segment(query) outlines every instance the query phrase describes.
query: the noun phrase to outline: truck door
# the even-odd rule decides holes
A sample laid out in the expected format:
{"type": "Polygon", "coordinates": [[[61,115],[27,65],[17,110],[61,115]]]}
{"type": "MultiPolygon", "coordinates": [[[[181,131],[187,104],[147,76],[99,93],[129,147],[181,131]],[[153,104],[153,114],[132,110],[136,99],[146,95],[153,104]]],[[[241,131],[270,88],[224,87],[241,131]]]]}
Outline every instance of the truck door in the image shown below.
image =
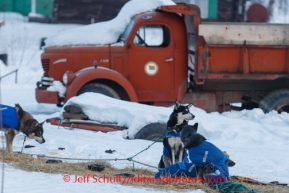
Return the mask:
{"type": "Polygon", "coordinates": [[[129,55],[129,78],[134,87],[137,92],[147,94],[152,91],[156,91],[161,92],[158,94],[162,94],[161,91],[170,91],[174,89],[174,51],[172,38],[172,34],[169,26],[157,24],[144,25],[137,28],[132,32],[133,36],[130,40],[129,55]]]}

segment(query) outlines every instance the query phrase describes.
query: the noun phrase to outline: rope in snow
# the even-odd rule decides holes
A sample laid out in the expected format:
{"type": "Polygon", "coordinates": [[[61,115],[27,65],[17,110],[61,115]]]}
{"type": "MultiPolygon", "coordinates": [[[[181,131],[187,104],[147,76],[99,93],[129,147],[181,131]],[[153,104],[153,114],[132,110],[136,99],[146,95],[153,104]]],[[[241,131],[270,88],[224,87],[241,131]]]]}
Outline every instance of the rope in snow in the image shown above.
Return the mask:
{"type": "Polygon", "coordinates": [[[88,161],[95,161],[93,160],[97,161],[95,160],[100,161],[123,161],[127,160],[127,158],[123,158],[121,159],[117,158],[105,159],[100,159],[84,158],[72,158],[62,157],[48,156],[41,154],[26,154],[28,155],[42,157],[54,159],[70,160],[88,161]]]}
{"type": "MultiPolygon", "coordinates": [[[[160,168],[146,164],[142,162],[137,161],[132,159],[124,158],[118,159],[120,158],[108,159],[99,159],[83,158],[70,158],[62,157],[48,156],[41,154],[25,154],[28,155],[42,157],[54,159],[68,160],[72,160],[87,161],[130,161],[135,162],[139,164],[143,165],[157,169],[161,169],[160,168]]],[[[19,152],[17,153],[22,153],[20,152],[19,152]]]]}
{"type": "Polygon", "coordinates": [[[138,155],[143,152],[147,150],[154,144],[164,137],[166,134],[165,134],[156,140],[150,145],[146,148],[134,155],[134,156],[127,158],[128,160],[132,160],[132,158],[136,157],[138,155]]]}
{"type": "MultiPolygon", "coordinates": [[[[133,156],[132,156],[126,159],[129,161],[132,161],[133,163],[133,172],[134,170],[134,162],[144,165],[146,164],[139,162],[138,162],[132,159],[133,158],[140,154],[141,153],[147,150],[153,145],[157,142],[164,137],[165,137],[166,134],[164,134],[164,135],[160,137],[156,140],[150,145],[146,148],[142,150],[133,156]]],[[[158,167],[151,166],[147,165],[147,166],[159,169],[158,167]]]]}
{"type": "MultiPolygon", "coordinates": [[[[154,168],[160,170],[158,169],[162,169],[160,168],[146,164],[138,161],[136,161],[132,159],[133,163],[135,162],[142,165],[154,168]]],[[[134,168],[133,169],[134,171],[134,168]]]]}
{"type": "MultiPolygon", "coordinates": [[[[48,156],[41,154],[26,154],[28,155],[42,157],[54,159],[72,160],[92,161],[123,161],[127,160],[128,161],[132,161],[133,163],[133,170],[132,168],[133,172],[135,168],[134,165],[134,163],[137,163],[146,166],[151,167],[157,169],[161,169],[159,168],[154,166],[141,162],[134,160],[133,158],[145,151],[147,150],[153,145],[166,135],[165,133],[164,135],[157,139],[151,144],[146,148],[142,150],[134,155],[130,157],[126,158],[118,159],[120,158],[108,159],[99,159],[81,158],[68,158],[62,157],[48,156]]],[[[23,153],[22,152],[26,138],[25,136],[23,143],[22,149],[21,152],[17,152],[19,153],[23,153]]]]}

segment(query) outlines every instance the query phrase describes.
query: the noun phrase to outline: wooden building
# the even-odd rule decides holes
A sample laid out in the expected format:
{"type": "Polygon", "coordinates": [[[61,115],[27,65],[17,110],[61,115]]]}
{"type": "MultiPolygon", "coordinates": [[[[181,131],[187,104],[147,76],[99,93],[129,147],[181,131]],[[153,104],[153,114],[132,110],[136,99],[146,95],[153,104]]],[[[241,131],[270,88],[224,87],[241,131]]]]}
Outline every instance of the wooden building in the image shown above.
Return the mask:
{"type": "Polygon", "coordinates": [[[110,20],[117,16],[118,13],[122,7],[128,0],[55,0],[54,4],[53,17],[54,22],[63,23],[82,23],[86,24],[93,23],[110,20]]]}
{"type": "Polygon", "coordinates": [[[242,22],[244,21],[245,9],[245,4],[246,0],[218,0],[218,21],[223,22],[242,22]]]}
{"type": "MultiPolygon", "coordinates": [[[[117,15],[121,8],[129,0],[54,0],[54,4],[53,17],[54,22],[65,23],[93,23],[102,21],[106,21],[112,19],[117,15]]],[[[239,22],[244,21],[245,5],[245,0],[173,0],[174,2],[179,3],[186,2],[184,3],[195,4],[199,6],[201,10],[201,16],[204,21],[210,21],[233,22],[239,22]]]]}

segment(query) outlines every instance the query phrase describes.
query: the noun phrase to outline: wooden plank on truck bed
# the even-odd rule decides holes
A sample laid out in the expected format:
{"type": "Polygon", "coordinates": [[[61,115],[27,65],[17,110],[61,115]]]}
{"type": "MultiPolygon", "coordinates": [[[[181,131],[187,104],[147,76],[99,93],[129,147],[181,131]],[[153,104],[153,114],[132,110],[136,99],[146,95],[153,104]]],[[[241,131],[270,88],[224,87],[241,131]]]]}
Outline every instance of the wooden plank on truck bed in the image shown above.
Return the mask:
{"type": "Polygon", "coordinates": [[[252,23],[219,23],[202,23],[199,27],[199,35],[204,37],[207,44],[243,45],[246,39],[246,45],[277,45],[289,46],[289,24],[274,24],[252,23]]]}

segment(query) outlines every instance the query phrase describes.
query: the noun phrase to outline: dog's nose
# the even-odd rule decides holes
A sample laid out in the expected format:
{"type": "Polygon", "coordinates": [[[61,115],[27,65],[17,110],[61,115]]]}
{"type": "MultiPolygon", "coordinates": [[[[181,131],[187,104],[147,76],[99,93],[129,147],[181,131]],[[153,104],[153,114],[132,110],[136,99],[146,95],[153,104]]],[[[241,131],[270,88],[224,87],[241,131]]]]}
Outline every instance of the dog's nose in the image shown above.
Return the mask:
{"type": "Polygon", "coordinates": [[[43,142],[41,143],[45,143],[45,139],[43,137],[43,142]]]}

